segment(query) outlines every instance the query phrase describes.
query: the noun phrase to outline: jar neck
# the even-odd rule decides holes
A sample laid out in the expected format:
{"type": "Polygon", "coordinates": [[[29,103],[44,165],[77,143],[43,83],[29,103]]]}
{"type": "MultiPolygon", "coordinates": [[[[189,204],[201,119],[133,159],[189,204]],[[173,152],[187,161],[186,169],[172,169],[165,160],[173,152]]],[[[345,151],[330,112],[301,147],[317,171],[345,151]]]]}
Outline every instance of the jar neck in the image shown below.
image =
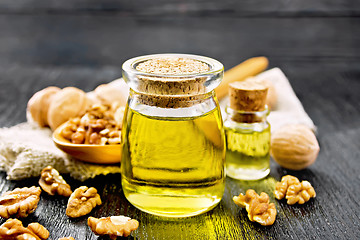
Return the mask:
{"type": "Polygon", "coordinates": [[[168,117],[172,118],[187,117],[197,117],[208,113],[216,108],[219,108],[218,102],[215,96],[215,92],[214,91],[204,94],[193,96],[188,96],[172,98],[171,100],[165,96],[155,96],[147,94],[138,93],[133,90],[130,90],[128,105],[130,109],[144,115],[156,117],[168,117]]]}
{"type": "Polygon", "coordinates": [[[214,91],[211,91],[207,93],[194,95],[185,95],[181,96],[177,95],[161,95],[149,94],[139,93],[131,89],[130,90],[130,97],[136,99],[137,102],[144,105],[153,106],[163,108],[185,108],[193,106],[193,105],[200,104],[210,98],[214,97],[214,91]]]}
{"type": "Polygon", "coordinates": [[[265,110],[261,111],[251,111],[253,112],[247,111],[241,111],[230,108],[230,106],[227,106],[225,110],[225,111],[227,115],[227,119],[229,119],[235,122],[240,123],[256,123],[265,122],[267,117],[269,114],[269,110],[267,106],[266,105],[265,110]]]}

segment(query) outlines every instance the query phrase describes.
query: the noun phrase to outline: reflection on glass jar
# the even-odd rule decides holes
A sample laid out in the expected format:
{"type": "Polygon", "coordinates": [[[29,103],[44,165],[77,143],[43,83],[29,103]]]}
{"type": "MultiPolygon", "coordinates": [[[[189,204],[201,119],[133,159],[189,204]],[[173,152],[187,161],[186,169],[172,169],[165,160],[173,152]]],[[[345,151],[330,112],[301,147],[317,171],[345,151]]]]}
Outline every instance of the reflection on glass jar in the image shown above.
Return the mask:
{"type": "Polygon", "coordinates": [[[169,217],[183,217],[197,215],[215,207],[221,199],[224,191],[224,174],[225,141],[219,107],[213,90],[221,81],[223,74],[223,65],[215,60],[201,56],[178,54],[160,54],[134,58],[125,62],[123,66],[123,77],[131,89],[125,114],[122,135],[124,145],[122,159],[122,185],[125,196],[135,207],[152,214],[169,217]]]}

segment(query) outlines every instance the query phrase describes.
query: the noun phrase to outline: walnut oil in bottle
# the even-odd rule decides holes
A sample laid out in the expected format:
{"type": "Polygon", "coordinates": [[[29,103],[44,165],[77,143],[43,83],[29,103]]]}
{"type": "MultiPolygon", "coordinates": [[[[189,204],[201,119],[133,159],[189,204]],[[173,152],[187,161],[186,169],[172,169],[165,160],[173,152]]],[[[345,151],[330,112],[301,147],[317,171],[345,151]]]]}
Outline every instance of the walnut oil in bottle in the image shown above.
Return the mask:
{"type": "Polygon", "coordinates": [[[131,59],[124,63],[124,78],[131,88],[122,130],[123,150],[121,163],[122,167],[122,185],[124,194],[130,203],[141,210],[156,215],[170,217],[185,217],[197,215],[214,208],[220,201],[224,192],[225,166],[225,140],[220,110],[213,90],[221,81],[223,68],[220,63],[212,59],[191,55],[160,54],[131,59]],[[200,71],[202,67],[206,67],[205,72],[200,71]]]}
{"type": "Polygon", "coordinates": [[[267,88],[260,83],[251,79],[246,81],[233,83],[229,85],[230,100],[230,104],[226,109],[226,118],[224,124],[226,139],[226,173],[229,177],[241,180],[257,180],[266,177],[270,172],[270,126],[266,119],[268,113],[268,109],[265,104],[267,92],[267,88]]]}

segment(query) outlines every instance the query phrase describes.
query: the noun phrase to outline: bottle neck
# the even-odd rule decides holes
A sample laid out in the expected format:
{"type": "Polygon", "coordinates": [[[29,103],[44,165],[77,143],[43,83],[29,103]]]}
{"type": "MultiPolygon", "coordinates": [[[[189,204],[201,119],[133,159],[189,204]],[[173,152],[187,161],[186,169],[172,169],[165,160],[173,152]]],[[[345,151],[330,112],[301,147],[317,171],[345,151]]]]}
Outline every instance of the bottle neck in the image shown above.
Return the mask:
{"type": "Polygon", "coordinates": [[[269,110],[267,106],[266,105],[265,110],[261,111],[252,111],[254,112],[246,111],[241,111],[232,109],[230,106],[227,106],[225,110],[225,111],[227,115],[227,119],[229,119],[232,121],[239,123],[256,123],[265,122],[267,117],[269,114],[269,110]]]}

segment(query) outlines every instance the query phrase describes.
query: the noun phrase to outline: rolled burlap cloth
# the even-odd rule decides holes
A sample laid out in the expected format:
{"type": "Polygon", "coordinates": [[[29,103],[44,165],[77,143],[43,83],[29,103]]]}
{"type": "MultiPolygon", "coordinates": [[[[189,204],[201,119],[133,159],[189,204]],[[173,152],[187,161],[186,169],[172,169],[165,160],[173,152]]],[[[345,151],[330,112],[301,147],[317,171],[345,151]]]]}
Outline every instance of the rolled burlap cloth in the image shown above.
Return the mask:
{"type": "MultiPolygon", "coordinates": [[[[300,101],[293,90],[289,81],[283,72],[278,68],[273,68],[255,76],[254,78],[259,81],[263,80],[267,80],[272,82],[274,86],[276,91],[277,97],[276,107],[271,111],[267,119],[271,126],[271,131],[274,132],[282,126],[289,124],[302,124],[307,126],[314,131],[316,131],[316,127],[313,122],[304,109],[300,101]]],[[[225,108],[229,101],[229,97],[225,97],[220,103],[223,119],[225,116],[225,108]]]]}

